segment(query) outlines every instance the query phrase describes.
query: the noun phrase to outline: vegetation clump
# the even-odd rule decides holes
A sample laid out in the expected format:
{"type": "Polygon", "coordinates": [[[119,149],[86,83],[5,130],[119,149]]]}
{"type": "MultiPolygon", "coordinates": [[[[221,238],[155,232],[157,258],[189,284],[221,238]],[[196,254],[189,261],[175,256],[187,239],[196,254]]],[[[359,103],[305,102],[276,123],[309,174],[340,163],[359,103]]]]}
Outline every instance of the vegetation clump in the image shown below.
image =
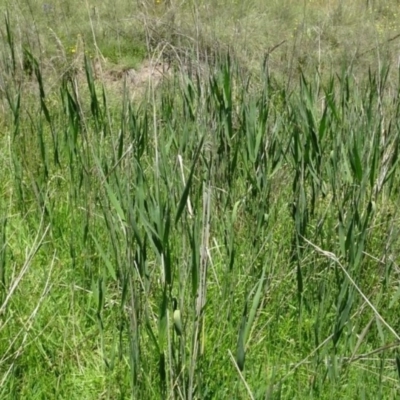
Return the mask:
{"type": "Polygon", "coordinates": [[[270,399],[319,398],[397,399],[400,391],[399,228],[400,70],[396,60],[397,30],[397,2],[325,1],[248,2],[146,1],[128,5],[122,0],[77,10],[75,1],[44,4],[28,0],[5,6],[0,44],[0,199],[0,398],[270,399]],[[283,29],[275,38],[276,25],[283,29]]]}

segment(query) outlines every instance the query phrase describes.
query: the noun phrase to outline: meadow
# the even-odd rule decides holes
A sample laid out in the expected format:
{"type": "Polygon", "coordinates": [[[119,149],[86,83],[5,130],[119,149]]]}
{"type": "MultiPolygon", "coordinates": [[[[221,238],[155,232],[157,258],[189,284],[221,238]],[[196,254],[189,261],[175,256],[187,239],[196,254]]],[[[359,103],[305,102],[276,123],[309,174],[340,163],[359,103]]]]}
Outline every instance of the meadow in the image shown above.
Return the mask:
{"type": "Polygon", "coordinates": [[[397,0],[233,1],[224,0],[114,1],[93,2],[21,0],[1,3],[0,59],[0,399],[397,399],[400,395],[400,216],[398,211],[400,191],[400,5],[397,0]]]}

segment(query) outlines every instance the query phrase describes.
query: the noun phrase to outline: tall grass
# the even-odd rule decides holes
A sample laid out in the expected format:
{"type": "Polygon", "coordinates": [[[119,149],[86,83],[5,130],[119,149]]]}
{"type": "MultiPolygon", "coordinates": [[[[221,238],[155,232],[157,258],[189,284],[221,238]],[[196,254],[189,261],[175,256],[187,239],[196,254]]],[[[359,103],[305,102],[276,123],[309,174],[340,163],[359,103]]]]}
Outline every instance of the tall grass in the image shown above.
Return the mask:
{"type": "MultiPolygon", "coordinates": [[[[397,205],[399,178],[399,85],[388,80],[389,65],[370,70],[365,79],[356,81],[350,67],[328,77],[303,73],[295,86],[276,78],[264,65],[258,75],[248,76],[229,53],[210,64],[210,73],[188,76],[182,71],[135,103],[130,100],[127,85],[121,99],[110,98],[106,88],[96,81],[88,57],[84,63],[84,86],[78,72],[66,74],[50,97],[46,84],[46,71],[32,52],[24,50],[33,74],[22,79],[35,89],[29,91],[18,79],[7,79],[4,86],[4,104],[1,167],[2,199],[0,223],[0,383],[0,398],[172,398],[176,399],[287,398],[397,398],[399,389],[399,269],[396,258],[399,247],[397,205]]],[[[7,18],[3,61],[11,75],[18,73],[11,23],[7,18]]]]}

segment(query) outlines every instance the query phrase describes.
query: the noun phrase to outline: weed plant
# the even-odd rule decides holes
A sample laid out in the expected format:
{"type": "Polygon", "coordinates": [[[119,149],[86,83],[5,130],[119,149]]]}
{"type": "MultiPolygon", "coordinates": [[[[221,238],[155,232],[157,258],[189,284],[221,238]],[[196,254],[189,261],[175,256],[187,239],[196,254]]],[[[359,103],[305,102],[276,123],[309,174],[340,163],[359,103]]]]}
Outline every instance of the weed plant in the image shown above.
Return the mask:
{"type": "Polygon", "coordinates": [[[9,14],[5,15],[2,37],[0,189],[0,398],[268,399],[342,398],[397,399],[400,391],[400,314],[399,219],[400,71],[389,56],[360,76],[352,63],[343,63],[340,70],[324,73],[317,66],[283,78],[268,57],[255,68],[243,68],[241,56],[228,50],[208,60],[207,69],[178,69],[156,89],[150,86],[140,99],[131,100],[127,82],[119,98],[95,77],[89,54],[83,54],[81,69],[61,74],[57,80],[33,45],[22,46],[9,14]]]}

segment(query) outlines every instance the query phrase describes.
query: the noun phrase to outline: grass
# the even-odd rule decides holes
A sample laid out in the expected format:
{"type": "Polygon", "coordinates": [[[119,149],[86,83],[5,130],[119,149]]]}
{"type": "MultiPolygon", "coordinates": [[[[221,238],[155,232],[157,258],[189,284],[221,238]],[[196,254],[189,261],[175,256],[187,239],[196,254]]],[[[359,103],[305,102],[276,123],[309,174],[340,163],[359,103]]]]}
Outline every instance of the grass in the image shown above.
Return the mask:
{"type": "Polygon", "coordinates": [[[279,399],[330,398],[395,399],[399,395],[400,355],[398,235],[400,72],[397,57],[396,1],[273,2],[266,8],[263,2],[222,2],[144,3],[105,2],[96,7],[71,1],[61,3],[15,2],[2,6],[5,12],[1,33],[0,118],[0,191],[0,398],[145,399],[279,399]],[[149,75],[131,84],[128,73],[133,67],[138,74],[158,64],[164,70],[157,87],[149,75]]]}

